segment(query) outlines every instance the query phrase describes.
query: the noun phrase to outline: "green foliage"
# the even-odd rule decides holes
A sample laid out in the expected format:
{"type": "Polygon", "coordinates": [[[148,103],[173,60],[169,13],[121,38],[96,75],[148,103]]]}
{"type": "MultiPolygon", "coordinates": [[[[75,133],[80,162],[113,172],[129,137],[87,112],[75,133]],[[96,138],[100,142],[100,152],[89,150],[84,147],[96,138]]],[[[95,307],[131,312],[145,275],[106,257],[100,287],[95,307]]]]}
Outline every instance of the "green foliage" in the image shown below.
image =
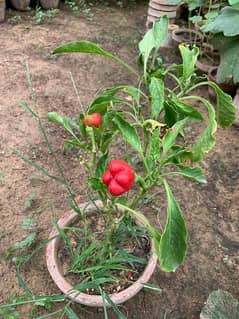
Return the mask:
{"type": "Polygon", "coordinates": [[[239,23],[238,25],[239,17],[239,10],[228,6],[223,8],[221,12],[214,20],[202,27],[202,31],[206,32],[219,33],[223,33],[224,36],[228,37],[232,37],[238,35],[239,35],[239,23]]]}
{"type": "Polygon", "coordinates": [[[239,83],[239,67],[238,63],[239,45],[239,36],[227,37],[226,37],[221,34],[216,34],[212,39],[214,47],[219,50],[221,59],[220,62],[217,73],[217,79],[218,83],[231,82],[235,83],[239,83]]]}
{"type": "MultiPolygon", "coordinates": [[[[83,41],[72,42],[64,44],[54,50],[52,54],[90,53],[111,59],[136,76],[136,86],[120,85],[104,90],[97,95],[89,105],[84,108],[85,112],[76,116],[76,121],[55,112],[48,113],[48,120],[64,129],[69,137],[66,142],[68,147],[75,147],[79,149],[79,162],[88,172],[85,180],[86,190],[102,223],[100,229],[92,230],[89,225],[87,209],[80,209],[72,198],[74,194],[65,178],[62,168],[48,140],[40,118],[31,108],[22,102],[20,104],[25,110],[31,113],[38,123],[45,139],[49,150],[54,157],[58,170],[59,176],[54,176],[45,169],[18,152],[19,156],[35,167],[43,174],[64,184],[71,197],[71,206],[79,215],[81,227],[70,226],[63,228],[54,223],[64,244],[67,248],[72,262],[67,271],[80,274],[83,278],[73,289],[80,292],[89,289],[93,289],[103,296],[105,318],[108,318],[107,305],[110,304],[119,319],[125,317],[112,302],[104,290],[104,285],[111,284],[118,280],[115,276],[115,270],[132,271],[135,264],[145,264],[148,260],[133,254],[125,245],[134,239],[139,243],[142,238],[151,237],[163,271],[175,271],[184,260],[187,249],[187,227],[181,210],[166,179],[176,175],[201,183],[207,182],[199,165],[195,166],[191,163],[202,161],[215,144],[215,135],[218,124],[227,128],[235,119],[235,112],[231,98],[221,91],[216,85],[195,76],[195,66],[199,52],[199,48],[181,45],[179,49],[182,59],[182,64],[164,67],[158,53],[158,49],[167,36],[168,20],[166,16],[153,23],[153,28],[149,30],[139,44],[140,56],[143,67],[141,74],[118,57],[106,51],[94,43],[83,41]],[[135,174],[135,185],[134,192],[117,196],[108,191],[108,185],[103,183],[102,174],[108,171],[107,166],[114,157],[114,150],[117,145],[124,146],[121,158],[128,161],[135,174]],[[152,225],[144,215],[137,210],[144,196],[151,195],[156,187],[160,187],[166,192],[167,202],[167,220],[161,233],[152,225]],[[207,99],[189,93],[202,85],[211,85],[217,93],[217,107],[216,111],[207,99]],[[190,136],[190,127],[192,120],[205,128],[198,135],[195,142],[190,136]],[[84,121],[84,117],[94,113],[103,120],[101,125],[89,126],[84,121]],[[205,106],[206,116],[192,103],[196,100],[205,106]],[[173,78],[174,84],[172,88],[166,87],[165,81],[173,78]],[[94,198],[100,199],[104,207],[100,208],[95,203],[94,198]],[[143,226],[135,225],[135,217],[143,226]]],[[[28,237],[13,249],[20,249],[32,245],[34,241],[34,222],[30,219],[25,221],[24,227],[29,228],[31,232],[28,237]]],[[[77,315],[68,304],[64,311],[69,318],[76,319],[77,315]]],[[[24,263],[42,248],[43,243],[31,255],[23,256],[18,265],[24,263]]],[[[18,281],[30,298],[30,293],[18,273],[18,281]]],[[[37,305],[48,307],[48,299],[39,299],[37,305]]],[[[126,176],[122,165],[121,170],[124,183],[126,176]]]]}
{"type": "Polygon", "coordinates": [[[60,12],[60,10],[58,9],[50,9],[46,11],[44,11],[40,8],[42,7],[37,6],[36,9],[34,17],[34,19],[36,23],[37,24],[41,24],[44,20],[48,18],[49,19],[53,18],[54,16],[60,12]]]}
{"type": "MultiPolygon", "coordinates": [[[[154,58],[157,54],[157,52],[161,44],[164,40],[166,40],[168,32],[168,20],[166,16],[163,16],[158,22],[154,22],[153,25],[152,29],[148,30],[143,39],[140,41],[139,46],[140,55],[142,56],[144,65],[144,75],[146,75],[148,61],[149,61],[150,54],[154,51],[154,58]]],[[[153,60],[154,63],[155,57],[153,60]]]]}
{"type": "Polygon", "coordinates": [[[187,232],[185,223],[182,214],[181,210],[172,193],[169,186],[165,180],[164,183],[168,201],[167,218],[167,222],[163,233],[161,238],[159,247],[157,247],[160,261],[160,265],[161,269],[167,272],[174,271],[176,270],[178,266],[182,263],[185,257],[187,242],[187,232]]]}

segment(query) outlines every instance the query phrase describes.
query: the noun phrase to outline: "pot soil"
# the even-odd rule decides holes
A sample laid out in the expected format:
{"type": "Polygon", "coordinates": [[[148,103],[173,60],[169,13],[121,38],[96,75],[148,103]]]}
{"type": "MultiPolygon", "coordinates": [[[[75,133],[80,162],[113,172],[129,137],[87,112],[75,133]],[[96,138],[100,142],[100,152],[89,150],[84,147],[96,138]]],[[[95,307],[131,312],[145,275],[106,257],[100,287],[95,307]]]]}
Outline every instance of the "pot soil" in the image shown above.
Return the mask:
{"type": "MultiPolygon", "coordinates": [[[[62,293],[67,294],[70,299],[78,303],[83,304],[88,306],[99,307],[103,307],[103,301],[101,295],[94,295],[82,292],[72,290],[74,285],[68,278],[64,276],[64,271],[61,264],[59,257],[60,244],[62,243],[57,229],[54,227],[50,235],[50,238],[54,238],[48,244],[46,248],[46,257],[47,267],[50,274],[52,278],[62,293]]],[[[120,304],[126,301],[134,296],[143,288],[143,284],[148,282],[156,267],[157,263],[157,256],[154,250],[153,242],[151,242],[151,254],[147,263],[142,273],[137,280],[128,287],[122,291],[116,292],[109,294],[112,301],[116,304],[120,304]]],[[[67,212],[59,219],[58,224],[61,228],[64,227],[69,226],[75,223],[79,220],[79,215],[75,211],[71,210],[67,212]]],[[[98,201],[93,204],[84,203],[78,206],[87,213],[92,213],[95,209],[95,204],[100,208],[102,207],[102,203],[98,201]]]]}

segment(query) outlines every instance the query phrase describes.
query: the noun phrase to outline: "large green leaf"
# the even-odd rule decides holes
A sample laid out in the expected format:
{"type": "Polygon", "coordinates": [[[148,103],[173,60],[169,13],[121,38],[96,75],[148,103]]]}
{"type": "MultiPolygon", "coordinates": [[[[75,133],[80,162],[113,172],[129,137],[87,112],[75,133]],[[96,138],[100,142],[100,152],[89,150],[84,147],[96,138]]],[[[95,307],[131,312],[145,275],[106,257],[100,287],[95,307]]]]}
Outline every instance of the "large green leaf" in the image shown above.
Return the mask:
{"type": "Polygon", "coordinates": [[[228,1],[231,6],[238,5],[239,5],[239,0],[230,0],[228,1]]]}
{"type": "Polygon", "coordinates": [[[146,73],[148,59],[153,49],[158,50],[162,42],[167,38],[168,30],[168,20],[167,16],[163,16],[160,20],[156,21],[153,22],[153,26],[152,29],[148,30],[144,37],[143,38],[139,43],[139,50],[141,55],[142,55],[144,63],[144,73],[146,73]]]}
{"type": "Polygon", "coordinates": [[[219,16],[215,17],[217,18],[211,22],[203,27],[202,26],[202,31],[205,32],[220,33],[222,32],[225,36],[230,37],[234,36],[239,35],[239,10],[228,6],[224,7],[226,8],[223,8],[219,16]]]}
{"type": "Polygon", "coordinates": [[[130,144],[137,152],[142,153],[142,149],[139,137],[135,128],[128,122],[124,120],[121,116],[117,115],[111,120],[116,124],[120,131],[123,137],[129,145],[130,144]]]}
{"type": "Polygon", "coordinates": [[[159,78],[152,77],[151,80],[149,87],[149,89],[151,97],[151,107],[152,117],[156,120],[160,113],[163,108],[164,100],[164,83],[162,79],[157,79],[159,78]]]}
{"type": "Polygon", "coordinates": [[[168,204],[167,213],[167,222],[163,233],[161,237],[159,248],[159,252],[160,266],[162,270],[168,272],[175,271],[178,266],[182,263],[184,259],[186,254],[187,244],[187,231],[183,216],[182,215],[181,210],[172,193],[168,183],[164,180],[164,184],[166,191],[168,204]]]}
{"type": "Polygon", "coordinates": [[[220,62],[217,73],[217,79],[218,83],[221,83],[231,81],[235,83],[239,83],[239,65],[238,61],[239,51],[239,36],[231,37],[226,37],[221,34],[216,34],[213,39],[213,43],[214,47],[220,51],[220,62]]]}
{"type": "Polygon", "coordinates": [[[177,171],[171,172],[174,174],[178,174],[184,176],[184,177],[192,179],[200,183],[206,183],[206,181],[205,176],[204,176],[200,167],[185,167],[177,171]]]}
{"type": "Polygon", "coordinates": [[[62,116],[60,115],[56,112],[49,112],[47,115],[47,119],[50,121],[60,125],[64,127],[67,132],[69,133],[80,143],[79,139],[78,138],[73,131],[71,127],[71,120],[65,116],[62,116]]]}
{"type": "Polygon", "coordinates": [[[217,124],[216,119],[215,110],[211,103],[204,99],[202,99],[205,105],[208,109],[208,123],[206,128],[199,139],[194,145],[192,149],[192,160],[196,162],[197,161],[201,161],[206,153],[207,153],[212,149],[215,144],[215,139],[214,135],[217,129],[217,124]]]}
{"type": "Polygon", "coordinates": [[[106,51],[96,44],[88,41],[72,41],[74,42],[69,42],[61,45],[53,50],[52,54],[71,53],[87,53],[100,55],[111,59],[122,65],[128,69],[130,71],[138,76],[138,74],[133,68],[128,65],[123,61],[116,56],[106,51]]]}
{"type": "Polygon", "coordinates": [[[181,115],[189,117],[192,119],[200,121],[204,120],[203,119],[202,114],[197,110],[193,107],[191,105],[187,104],[179,99],[175,98],[173,100],[172,98],[170,105],[173,110],[181,116],[181,115]]]}
{"type": "Polygon", "coordinates": [[[184,125],[188,119],[189,118],[186,118],[182,120],[177,122],[176,123],[173,127],[169,129],[163,138],[162,142],[163,150],[163,154],[165,157],[165,155],[170,149],[173,146],[178,135],[183,128],[184,125]]]}
{"type": "Polygon", "coordinates": [[[182,57],[183,63],[183,75],[182,80],[187,83],[193,74],[195,70],[195,66],[199,52],[199,48],[195,47],[194,46],[191,50],[189,47],[182,44],[180,44],[179,47],[180,52],[182,57]]]}
{"type": "Polygon", "coordinates": [[[223,92],[214,82],[210,82],[209,85],[214,88],[215,91],[217,96],[217,120],[219,124],[222,128],[225,128],[231,125],[235,119],[236,114],[236,110],[233,104],[233,102],[231,96],[223,92]]]}
{"type": "Polygon", "coordinates": [[[106,57],[113,58],[115,57],[110,53],[104,50],[100,47],[94,43],[86,41],[74,41],[72,42],[68,42],[62,45],[61,45],[53,50],[53,54],[66,53],[87,53],[98,54],[106,57]]]}

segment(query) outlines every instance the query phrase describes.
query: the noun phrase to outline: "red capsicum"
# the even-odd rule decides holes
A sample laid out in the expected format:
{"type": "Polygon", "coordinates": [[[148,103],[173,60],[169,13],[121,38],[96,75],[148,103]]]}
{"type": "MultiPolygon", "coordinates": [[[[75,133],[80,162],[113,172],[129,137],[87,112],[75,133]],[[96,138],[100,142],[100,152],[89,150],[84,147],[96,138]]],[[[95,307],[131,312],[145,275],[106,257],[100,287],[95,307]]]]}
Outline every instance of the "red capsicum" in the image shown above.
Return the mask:
{"type": "Polygon", "coordinates": [[[106,184],[111,195],[115,196],[119,196],[132,188],[134,184],[135,175],[134,170],[128,163],[122,160],[112,160],[109,164],[108,168],[103,175],[102,178],[103,183],[106,184]]]}
{"type": "Polygon", "coordinates": [[[102,123],[102,117],[100,113],[91,113],[93,114],[86,115],[84,116],[83,121],[84,125],[87,126],[95,127],[99,128],[102,123]]]}

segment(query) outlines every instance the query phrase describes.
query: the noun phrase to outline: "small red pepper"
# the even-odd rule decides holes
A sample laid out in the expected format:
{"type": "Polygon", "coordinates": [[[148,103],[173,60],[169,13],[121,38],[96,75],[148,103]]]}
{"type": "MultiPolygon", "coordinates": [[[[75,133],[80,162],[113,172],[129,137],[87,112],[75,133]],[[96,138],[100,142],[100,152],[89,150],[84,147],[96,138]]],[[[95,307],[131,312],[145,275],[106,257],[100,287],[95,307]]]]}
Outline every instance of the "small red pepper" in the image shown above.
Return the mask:
{"type": "Polygon", "coordinates": [[[100,113],[91,113],[93,114],[86,115],[84,116],[83,121],[84,125],[87,126],[96,127],[98,128],[102,123],[102,117],[100,113]]]}
{"type": "Polygon", "coordinates": [[[113,160],[109,163],[108,170],[103,174],[102,179],[103,183],[107,185],[108,187],[109,192],[114,196],[118,196],[126,192],[132,188],[134,184],[135,174],[133,168],[126,162],[122,160],[113,160]]]}

